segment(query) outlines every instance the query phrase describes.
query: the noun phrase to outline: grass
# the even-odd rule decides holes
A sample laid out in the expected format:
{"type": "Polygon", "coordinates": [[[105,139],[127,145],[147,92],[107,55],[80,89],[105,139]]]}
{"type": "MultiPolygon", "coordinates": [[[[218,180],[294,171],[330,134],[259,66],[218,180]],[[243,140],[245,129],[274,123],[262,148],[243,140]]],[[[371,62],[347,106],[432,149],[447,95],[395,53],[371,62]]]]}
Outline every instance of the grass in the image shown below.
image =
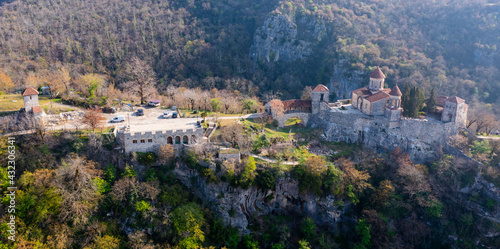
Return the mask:
{"type": "Polygon", "coordinates": [[[299,124],[303,121],[299,118],[297,117],[293,117],[289,119],[285,122],[285,126],[290,126],[298,124],[299,124]]]}
{"type": "MultiPolygon", "coordinates": [[[[18,111],[22,108],[24,108],[24,104],[23,97],[19,94],[3,94],[5,95],[0,95],[0,112],[11,111],[18,111]]],[[[44,107],[49,108],[51,100],[48,96],[39,95],[39,102],[40,106],[44,107]]],[[[62,99],[52,99],[53,104],[54,103],[60,103],[62,99]]]]}

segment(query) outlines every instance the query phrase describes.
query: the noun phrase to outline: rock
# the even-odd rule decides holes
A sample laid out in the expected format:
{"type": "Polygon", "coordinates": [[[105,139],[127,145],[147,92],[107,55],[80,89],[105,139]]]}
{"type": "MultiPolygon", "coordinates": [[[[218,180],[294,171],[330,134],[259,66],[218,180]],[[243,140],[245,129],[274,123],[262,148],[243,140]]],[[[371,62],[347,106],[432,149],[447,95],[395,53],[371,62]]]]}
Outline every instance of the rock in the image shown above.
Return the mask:
{"type": "Polygon", "coordinates": [[[249,232],[247,228],[250,217],[260,216],[272,213],[282,215],[304,215],[312,217],[318,225],[323,225],[328,227],[332,230],[337,230],[337,223],[340,221],[343,214],[350,205],[339,206],[335,204],[335,196],[328,196],[324,198],[319,198],[312,194],[299,193],[298,181],[288,176],[282,177],[277,179],[275,190],[262,190],[255,187],[251,187],[247,189],[235,188],[231,187],[228,183],[222,182],[218,184],[208,183],[194,170],[188,168],[182,164],[179,164],[174,171],[180,181],[194,192],[199,197],[209,204],[218,217],[222,218],[226,225],[230,225],[237,228],[244,234],[249,232]]]}
{"type": "Polygon", "coordinates": [[[291,17],[286,15],[278,14],[270,14],[265,20],[263,25],[256,30],[253,44],[250,49],[250,57],[255,60],[263,60],[267,62],[276,62],[280,60],[289,62],[304,58],[311,55],[313,47],[326,35],[326,28],[324,24],[312,17],[299,17],[295,16],[291,17]]]}

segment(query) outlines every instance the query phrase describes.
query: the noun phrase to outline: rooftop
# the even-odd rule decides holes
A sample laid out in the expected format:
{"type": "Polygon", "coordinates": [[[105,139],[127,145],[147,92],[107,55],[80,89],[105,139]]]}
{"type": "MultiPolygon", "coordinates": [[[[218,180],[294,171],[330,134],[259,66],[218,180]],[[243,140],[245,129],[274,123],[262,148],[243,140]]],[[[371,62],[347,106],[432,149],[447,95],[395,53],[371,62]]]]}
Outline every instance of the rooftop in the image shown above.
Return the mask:
{"type": "Polygon", "coordinates": [[[312,91],[315,92],[329,92],[329,89],[325,86],[321,84],[317,85],[316,87],[314,87],[312,91]]]}
{"type": "Polygon", "coordinates": [[[130,125],[130,130],[129,128],[130,133],[149,132],[156,131],[154,132],[161,131],[182,130],[203,129],[196,124],[199,119],[193,118],[179,118],[175,119],[169,118],[171,119],[161,119],[155,120],[149,123],[143,124],[134,124],[130,125]]]}
{"type": "Polygon", "coordinates": [[[31,87],[26,88],[22,93],[22,96],[26,96],[37,95],[40,93],[38,91],[31,87]]]}
{"type": "Polygon", "coordinates": [[[372,73],[371,73],[369,77],[371,78],[378,79],[382,79],[386,78],[386,77],[383,72],[382,72],[380,68],[375,69],[372,73]]]}

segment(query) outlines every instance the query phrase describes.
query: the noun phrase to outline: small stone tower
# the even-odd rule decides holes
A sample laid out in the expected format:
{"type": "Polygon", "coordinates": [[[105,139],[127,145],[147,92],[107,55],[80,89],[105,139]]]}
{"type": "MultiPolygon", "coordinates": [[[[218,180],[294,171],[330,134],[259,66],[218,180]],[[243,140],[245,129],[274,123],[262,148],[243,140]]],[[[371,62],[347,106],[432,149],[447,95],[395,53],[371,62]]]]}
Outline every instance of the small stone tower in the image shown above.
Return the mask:
{"type": "Polygon", "coordinates": [[[22,92],[22,94],[24,101],[25,111],[27,112],[38,113],[38,111],[41,111],[39,104],[38,96],[39,92],[33,88],[29,87],[22,92]]]}
{"type": "Polygon", "coordinates": [[[312,114],[317,114],[323,109],[328,109],[326,108],[322,108],[322,105],[323,106],[327,107],[329,102],[329,89],[325,86],[321,84],[319,84],[312,90],[311,95],[311,108],[312,114]]]}
{"type": "Polygon", "coordinates": [[[401,102],[402,94],[397,84],[396,85],[396,86],[392,88],[391,92],[389,94],[390,96],[386,107],[385,116],[389,118],[390,122],[395,122],[400,120],[401,118],[403,109],[401,107],[401,102]]]}
{"type": "Polygon", "coordinates": [[[455,96],[453,97],[447,98],[444,103],[444,106],[441,119],[444,122],[453,122],[457,123],[460,127],[464,128],[466,127],[467,117],[468,106],[465,102],[465,100],[455,96]]]}
{"type": "Polygon", "coordinates": [[[370,75],[370,83],[368,88],[373,93],[377,92],[383,89],[384,89],[384,82],[386,77],[383,73],[380,68],[376,68],[370,75]]]}

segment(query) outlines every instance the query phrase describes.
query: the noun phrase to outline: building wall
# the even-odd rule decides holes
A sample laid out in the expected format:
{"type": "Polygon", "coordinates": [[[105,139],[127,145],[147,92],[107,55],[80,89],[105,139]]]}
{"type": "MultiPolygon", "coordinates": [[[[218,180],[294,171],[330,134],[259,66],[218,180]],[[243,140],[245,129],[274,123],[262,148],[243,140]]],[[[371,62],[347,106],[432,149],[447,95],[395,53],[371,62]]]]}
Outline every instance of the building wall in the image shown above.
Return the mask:
{"type": "Polygon", "coordinates": [[[384,85],[384,79],[378,79],[370,78],[370,83],[369,88],[372,90],[379,90],[383,89],[384,85]]]}
{"type": "Polygon", "coordinates": [[[442,115],[442,121],[445,122],[453,122],[455,121],[457,106],[458,105],[452,102],[446,101],[445,102],[445,103],[442,115]]]}
{"type": "Polygon", "coordinates": [[[386,101],[387,103],[387,97],[386,99],[382,99],[378,101],[374,102],[371,103],[371,115],[384,115],[385,113],[386,101]]]}
{"type": "Polygon", "coordinates": [[[181,147],[184,143],[184,136],[188,136],[187,137],[188,144],[198,144],[203,142],[203,128],[196,128],[198,129],[184,130],[174,130],[166,131],[148,132],[134,133],[122,132],[118,132],[118,140],[124,147],[126,153],[129,153],[133,151],[142,152],[156,152],[161,145],[170,144],[174,145],[174,147],[181,147]],[[177,138],[180,138],[180,143],[177,143],[177,138]]]}
{"type": "Polygon", "coordinates": [[[23,97],[25,109],[27,112],[31,112],[33,107],[35,106],[39,106],[38,95],[33,95],[29,96],[25,96],[23,97]]]}
{"type": "Polygon", "coordinates": [[[311,100],[312,110],[311,110],[313,114],[317,114],[320,112],[321,108],[321,103],[325,102],[328,103],[329,101],[329,92],[311,92],[311,100]],[[321,100],[321,95],[323,95],[323,100],[321,100]]]}
{"type": "Polygon", "coordinates": [[[362,107],[361,110],[364,114],[369,115],[371,115],[371,110],[372,106],[371,108],[372,103],[368,101],[364,100],[362,103],[362,107]]]}
{"type": "Polygon", "coordinates": [[[398,147],[410,155],[414,162],[421,163],[434,159],[437,155],[437,148],[443,146],[450,137],[458,133],[458,125],[452,121],[448,123],[437,121],[428,122],[424,120],[416,119],[403,119],[398,122],[392,122],[384,116],[369,116],[361,114],[334,112],[322,112],[320,115],[312,117],[308,124],[312,127],[321,128],[325,129],[325,138],[329,141],[355,143],[360,143],[375,150],[390,151],[398,147]],[[400,125],[393,125],[397,123],[400,125]]]}
{"type": "Polygon", "coordinates": [[[468,105],[465,103],[460,103],[457,108],[457,111],[455,115],[455,122],[460,126],[458,127],[465,128],[466,126],[467,119],[468,105]]]}

